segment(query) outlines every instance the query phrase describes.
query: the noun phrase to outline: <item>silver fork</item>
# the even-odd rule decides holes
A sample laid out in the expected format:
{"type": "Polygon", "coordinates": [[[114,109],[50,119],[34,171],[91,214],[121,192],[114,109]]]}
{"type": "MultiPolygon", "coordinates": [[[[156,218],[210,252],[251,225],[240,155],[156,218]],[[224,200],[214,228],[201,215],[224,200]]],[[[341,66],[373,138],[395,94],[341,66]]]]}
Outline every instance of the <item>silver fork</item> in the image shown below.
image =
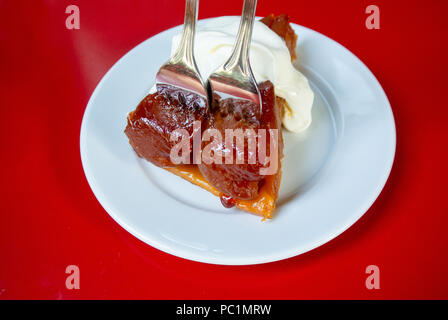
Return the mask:
{"type": "Polygon", "coordinates": [[[207,90],[201,77],[194,57],[194,44],[195,28],[197,20],[198,8],[198,4],[199,0],[186,0],[185,14],[183,32],[179,46],[174,54],[159,70],[156,76],[156,86],[159,91],[165,87],[170,86],[189,91],[197,94],[203,98],[206,103],[207,101],[207,90]]]}
{"type": "Polygon", "coordinates": [[[249,52],[256,6],[258,0],[245,0],[244,2],[242,15],[236,41],[231,55],[227,62],[225,63],[209,76],[208,80],[208,84],[210,103],[217,97],[220,99],[225,99],[230,98],[247,100],[260,106],[261,111],[261,98],[259,90],[251,69],[249,59],[249,52]]]}

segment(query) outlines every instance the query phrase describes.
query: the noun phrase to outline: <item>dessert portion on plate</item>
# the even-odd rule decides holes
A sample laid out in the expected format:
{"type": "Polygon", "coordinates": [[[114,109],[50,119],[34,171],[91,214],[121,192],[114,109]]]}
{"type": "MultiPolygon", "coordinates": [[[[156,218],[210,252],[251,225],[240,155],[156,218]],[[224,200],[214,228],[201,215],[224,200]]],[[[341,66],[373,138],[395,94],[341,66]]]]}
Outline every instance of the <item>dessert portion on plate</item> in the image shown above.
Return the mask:
{"type": "MultiPolygon", "coordinates": [[[[281,178],[281,159],[283,155],[283,141],[281,131],[282,124],[288,131],[297,132],[305,130],[311,122],[311,109],[314,96],[306,78],[291,64],[296,57],[295,51],[297,36],[289,24],[289,17],[285,15],[270,15],[254,23],[250,53],[251,67],[259,88],[262,100],[261,106],[250,105],[243,100],[226,99],[222,100],[213,99],[210,106],[203,100],[186,91],[166,88],[153,89],[128,116],[125,132],[131,145],[139,156],[160,167],[165,169],[218,196],[225,207],[233,207],[271,219],[277,201],[281,178]],[[204,152],[208,147],[216,162],[198,161],[194,158],[195,136],[203,137],[204,131],[212,129],[224,136],[229,129],[247,132],[265,130],[265,137],[267,158],[251,157],[255,153],[251,148],[251,136],[244,135],[244,143],[228,145],[222,141],[213,138],[200,140],[200,146],[204,152]],[[179,142],[172,134],[181,128],[188,135],[189,153],[182,163],[174,163],[171,156],[173,150],[179,142]],[[225,158],[229,153],[242,156],[243,162],[227,163],[225,158]],[[273,172],[265,173],[267,168],[274,168],[273,172]]],[[[199,70],[203,79],[207,79],[210,73],[227,60],[231,53],[239,25],[239,17],[222,17],[209,22],[198,28],[195,41],[195,55],[199,70]]],[[[177,48],[181,35],[173,37],[172,52],[177,48]]]]}

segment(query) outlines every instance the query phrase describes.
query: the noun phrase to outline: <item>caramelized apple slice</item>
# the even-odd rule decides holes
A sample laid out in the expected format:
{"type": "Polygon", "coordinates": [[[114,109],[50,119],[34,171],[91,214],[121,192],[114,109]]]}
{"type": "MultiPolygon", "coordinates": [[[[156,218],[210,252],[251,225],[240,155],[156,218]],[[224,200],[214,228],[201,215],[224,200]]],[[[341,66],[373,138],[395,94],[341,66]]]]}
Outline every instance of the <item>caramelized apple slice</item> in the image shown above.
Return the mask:
{"type": "Polygon", "coordinates": [[[270,138],[269,129],[278,129],[278,153],[272,156],[276,157],[278,165],[275,175],[280,172],[280,159],[282,154],[281,121],[281,116],[275,100],[274,88],[271,82],[267,81],[258,86],[262,97],[262,111],[260,115],[260,107],[250,102],[241,100],[227,99],[220,101],[214,101],[212,111],[211,122],[210,120],[209,127],[221,131],[222,141],[214,146],[213,150],[224,150],[220,164],[214,163],[206,164],[204,162],[198,165],[200,172],[211,185],[225,195],[226,199],[226,204],[231,202],[231,198],[243,200],[252,200],[257,198],[261,187],[265,184],[266,176],[260,173],[260,169],[266,167],[267,163],[261,163],[258,154],[258,148],[249,150],[249,140],[248,136],[244,135],[244,144],[238,145],[237,141],[233,141],[232,150],[227,147],[225,139],[228,134],[225,129],[239,130],[240,128],[242,132],[251,128],[257,135],[260,128],[266,131],[266,153],[269,154],[270,150],[270,138]],[[229,150],[233,154],[233,164],[226,164],[224,153],[228,154],[229,150]],[[241,165],[236,163],[236,154],[242,154],[244,157],[244,161],[241,165]],[[256,151],[256,163],[250,163],[249,160],[250,153],[256,151]]]}
{"type": "Polygon", "coordinates": [[[125,132],[129,139],[130,143],[138,155],[146,159],[156,165],[162,167],[169,167],[174,166],[170,159],[170,150],[178,142],[170,140],[171,133],[177,129],[183,129],[187,130],[190,136],[190,145],[192,145],[193,124],[195,120],[199,120],[203,124],[208,117],[208,111],[207,102],[197,94],[186,91],[182,91],[170,86],[162,86],[157,93],[147,95],[140,103],[135,111],[131,112],[128,117],[125,132]]]}

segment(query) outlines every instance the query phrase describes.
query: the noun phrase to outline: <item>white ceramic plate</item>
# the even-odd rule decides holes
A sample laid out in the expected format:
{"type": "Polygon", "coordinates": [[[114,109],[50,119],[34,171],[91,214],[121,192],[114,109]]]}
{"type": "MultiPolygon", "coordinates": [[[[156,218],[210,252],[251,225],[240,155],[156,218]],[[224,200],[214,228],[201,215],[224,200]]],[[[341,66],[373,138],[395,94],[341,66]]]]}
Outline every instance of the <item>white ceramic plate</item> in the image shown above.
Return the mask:
{"type": "Polygon", "coordinates": [[[199,188],[137,157],[123,132],[127,114],[134,109],[153,84],[156,72],[169,56],[172,36],[180,32],[180,26],[165,31],[145,41],[130,51],[113,66],[97,86],[87,106],[82,123],[80,144],[83,167],[88,181],[97,199],[108,213],[126,230],[149,245],[174,255],[192,260],[217,264],[240,265],[270,262],[298,255],[324,244],[340,234],[358,220],[374,202],[385,184],[393,163],[396,139],[393,115],[387,97],[375,77],[359,59],[338,43],[310,29],[294,24],[293,28],[299,36],[298,55],[301,63],[297,66],[309,79],[315,94],[312,126],[304,134],[292,134],[284,131],[285,144],[282,182],[276,214],[272,220],[262,222],[259,217],[233,209],[224,209],[218,198],[199,188]]]}

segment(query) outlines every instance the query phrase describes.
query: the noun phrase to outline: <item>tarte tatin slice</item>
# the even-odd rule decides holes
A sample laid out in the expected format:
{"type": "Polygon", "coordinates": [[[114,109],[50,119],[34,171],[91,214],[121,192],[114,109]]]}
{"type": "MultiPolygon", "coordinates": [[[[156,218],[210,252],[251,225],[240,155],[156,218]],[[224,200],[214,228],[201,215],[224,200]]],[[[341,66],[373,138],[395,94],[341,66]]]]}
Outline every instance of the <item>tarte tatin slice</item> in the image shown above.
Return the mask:
{"type": "MultiPolygon", "coordinates": [[[[142,100],[135,110],[128,115],[125,133],[138,156],[210,192],[221,199],[223,206],[229,208],[234,206],[242,210],[271,219],[277,201],[281,178],[281,160],[283,156],[283,140],[281,131],[282,115],[283,109],[288,107],[286,100],[275,96],[274,86],[269,80],[258,84],[262,100],[262,106],[250,105],[241,100],[228,99],[212,101],[210,108],[203,100],[187,92],[172,88],[149,94],[142,100]],[[269,161],[262,161],[257,156],[255,161],[249,161],[249,138],[245,135],[244,144],[233,143],[231,152],[235,155],[244,154],[244,163],[226,164],[224,157],[217,163],[195,162],[192,151],[188,156],[187,164],[174,164],[170,157],[170,152],[177,142],[172,140],[172,133],[177,129],[184,129],[189,136],[190,151],[193,149],[194,124],[200,124],[201,135],[208,129],[214,129],[224,136],[227,129],[247,131],[252,130],[256,132],[262,129],[266,132],[266,153],[270,155],[269,161]],[[275,170],[269,174],[262,174],[262,168],[272,167],[272,161],[276,161],[275,170]],[[277,134],[274,140],[272,136],[274,130],[277,134]]],[[[285,40],[293,59],[295,55],[294,51],[297,37],[289,24],[289,19],[286,15],[276,16],[271,15],[260,20],[285,40]]],[[[212,153],[226,148],[223,142],[216,142],[212,153]]]]}

